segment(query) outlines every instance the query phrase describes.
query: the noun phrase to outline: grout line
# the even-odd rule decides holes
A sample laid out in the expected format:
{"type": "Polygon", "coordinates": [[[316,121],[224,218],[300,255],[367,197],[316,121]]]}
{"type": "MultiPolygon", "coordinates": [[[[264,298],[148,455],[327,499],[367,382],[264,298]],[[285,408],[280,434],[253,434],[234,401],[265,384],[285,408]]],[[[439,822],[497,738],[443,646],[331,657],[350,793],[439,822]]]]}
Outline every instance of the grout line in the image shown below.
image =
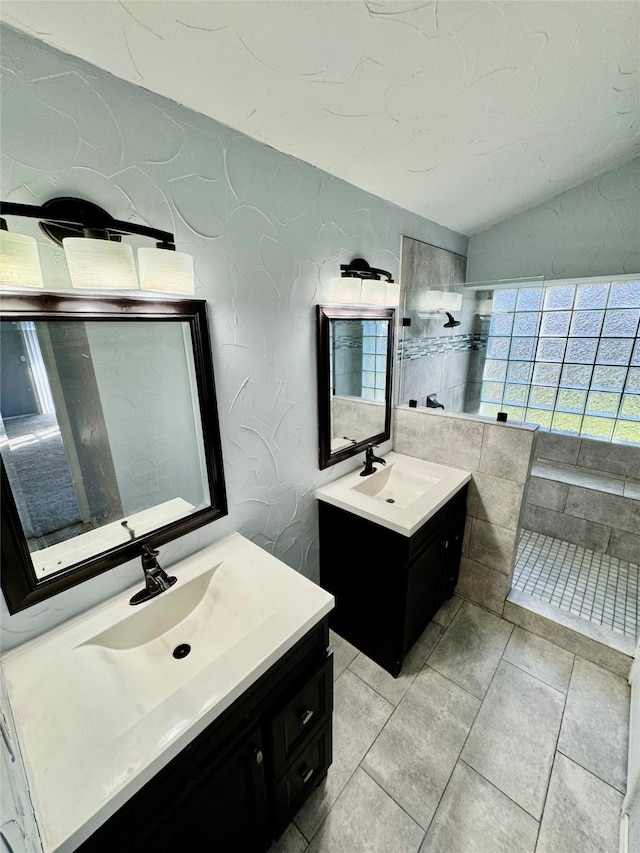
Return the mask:
{"type": "Polygon", "coordinates": [[[550,783],[555,765],[558,752],[558,745],[563,726],[571,686],[577,655],[574,654],[567,692],[564,698],[562,713],[554,750],[554,755],[545,790],[541,815],[538,832],[538,836],[536,840],[536,848],[538,843],[540,829],[546,808],[550,783]]]}
{"type": "Polygon", "coordinates": [[[479,776],[504,797],[508,800],[527,816],[531,818],[540,826],[542,817],[539,819],[533,815],[519,803],[499,787],[491,780],[486,777],[476,768],[460,757],[456,763],[463,764],[479,776]]]}
{"type": "Polygon", "coordinates": [[[585,766],[575,758],[571,756],[559,749],[556,752],[583,769],[586,772],[606,785],[613,790],[620,794],[624,797],[625,791],[620,789],[606,780],[604,779],[591,769],[585,766]]]}
{"type": "Polygon", "coordinates": [[[378,788],[395,803],[420,830],[422,830],[423,834],[417,849],[418,851],[424,840],[426,833],[426,831],[422,825],[407,810],[392,794],[388,792],[380,782],[367,771],[367,769],[359,765],[359,767],[378,788]]]}

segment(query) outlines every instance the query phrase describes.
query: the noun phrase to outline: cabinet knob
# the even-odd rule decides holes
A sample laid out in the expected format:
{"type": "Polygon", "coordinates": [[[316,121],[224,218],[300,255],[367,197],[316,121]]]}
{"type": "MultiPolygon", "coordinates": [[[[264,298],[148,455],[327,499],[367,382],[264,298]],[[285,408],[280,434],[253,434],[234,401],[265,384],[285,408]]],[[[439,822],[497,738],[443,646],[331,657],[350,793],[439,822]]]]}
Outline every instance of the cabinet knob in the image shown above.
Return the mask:
{"type": "Polygon", "coordinates": [[[310,721],[314,715],[314,711],[310,709],[306,709],[300,716],[300,721],[302,726],[306,726],[310,721]]]}
{"type": "Polygon", "coordinates": [[[256,765],[260,766],[262,764],[264,757],[262,750],[258,748],[254,749],[254,756],[256,764],[256,765]]]}
{"type": "Polygon", "coordinates": [[[313,776],[314,770],[312,767],[308,767],[300,769],[300,775],[304,784],[306,784],[311,778],[313,776]]]}

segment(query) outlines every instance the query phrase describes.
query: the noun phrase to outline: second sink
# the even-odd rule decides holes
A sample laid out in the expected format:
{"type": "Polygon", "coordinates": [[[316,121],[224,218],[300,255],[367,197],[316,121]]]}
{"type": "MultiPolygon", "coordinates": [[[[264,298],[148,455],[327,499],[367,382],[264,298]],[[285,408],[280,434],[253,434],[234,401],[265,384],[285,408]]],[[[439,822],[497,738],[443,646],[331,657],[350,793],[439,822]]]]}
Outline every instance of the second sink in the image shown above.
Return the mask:
{"type": "Polygon", "coordinates": [[[403,509],[409,506],[421,497],[430,489],[439,482],[441,478],[419,474],[390,463],[353,487],[357,491],[390,504],[395,504],[398,508],[403,509]]]}

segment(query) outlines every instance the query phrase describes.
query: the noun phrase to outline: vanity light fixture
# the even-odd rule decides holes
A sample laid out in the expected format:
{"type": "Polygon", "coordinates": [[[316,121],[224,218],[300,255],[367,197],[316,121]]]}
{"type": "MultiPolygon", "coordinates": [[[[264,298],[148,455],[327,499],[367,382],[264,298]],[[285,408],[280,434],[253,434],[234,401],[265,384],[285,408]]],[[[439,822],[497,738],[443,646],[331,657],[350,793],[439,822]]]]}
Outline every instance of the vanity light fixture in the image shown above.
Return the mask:
{"type": "Polygon", "coordinates": [[[332,280],[332,302],[350,304],[389,305],[395,306],[399,305],[400,286],[394,283],[394,279],[389,271],[371,267],[364,258],[355,258],[348,264],[340,264],[341,277],[332,280]]]}
{"type": "MultiPolygon", "coordinates": [[[[64,248],[73,287],[77,289],[120,289],[137,290],[138,283],[132,247],[122,241],[122,236],[144,237],[156,240],[156,248],[142,248],[138,250],[141,289],[169,293],[194,294],[193,259],[189,256],[175,251],[174,234],[165,231],[115,219],[99,206],[82,199],[71,197],[53,198],[40,206],[4,202],[0,202],[0,213],[4,216],[18,216],[38,219],[41,230],[56,243],[64,248]]],[[[4,276],[0,280],[0,284],[6,286],[25,286],[4,276]]],[[[33,240],[21,235],[11,235],[33,240]]]]}
{"type": "Polygon", "coordinates": [[[0,222],[0,283],[12,288],[44,288],[36,240],[28,236],[8,231],[6,220],[1,217],[0,222]]]}
{"type": "Polygon", "coordinates": [[[371,267],[365,259],[361,258],[355,258],[348,264],[341,264],[340,267],[342,277],[355,277],[363,279],[368,279],[379,280],[384,276],[387,282],[393,283],[393,279],[390,272],[380,269],[371,267]]]}

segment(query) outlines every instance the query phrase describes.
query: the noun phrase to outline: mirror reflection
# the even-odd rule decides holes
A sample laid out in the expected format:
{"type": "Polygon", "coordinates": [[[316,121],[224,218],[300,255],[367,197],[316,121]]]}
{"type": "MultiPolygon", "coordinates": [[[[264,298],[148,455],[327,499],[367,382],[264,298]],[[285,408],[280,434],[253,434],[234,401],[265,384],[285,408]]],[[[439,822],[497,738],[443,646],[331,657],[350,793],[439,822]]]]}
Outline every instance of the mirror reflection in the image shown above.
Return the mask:
{"type": "Polygon", "coordinates": [[[331,359],[331,446],[332,452],[361,442],[368,437],[384,431],[389,327],[389,320],[367,320],[357,319],[330,319],[331,359]]]}
{"type": "Polygon", "coordinates": [[[364,449],[367,443],[385,440],[390,435],[391,377],[395,311],[391,308],[318,306],[318,383],[320,468],[328,467],[364,449]]]}
{"type": "Polygon", "coordinates": [[[39,321],[5,320],[0,323],[1,365],[0,450],[37,579],[60,571],[202,509],[211,503],[208,482],[190,327],[188,321],[55,319],[39,321]]]}

